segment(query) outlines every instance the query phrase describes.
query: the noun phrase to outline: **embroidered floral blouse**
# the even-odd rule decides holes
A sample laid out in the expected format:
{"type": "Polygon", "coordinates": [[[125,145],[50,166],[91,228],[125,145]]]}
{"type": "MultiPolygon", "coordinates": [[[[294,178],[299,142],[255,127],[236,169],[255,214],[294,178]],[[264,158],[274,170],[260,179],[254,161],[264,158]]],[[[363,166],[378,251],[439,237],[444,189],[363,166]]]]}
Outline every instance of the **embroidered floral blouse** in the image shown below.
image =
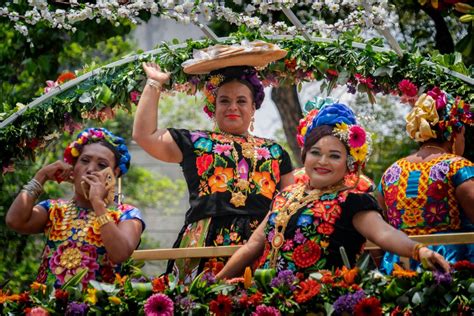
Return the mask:
{"type": "MultiPolygon", "coordinates": [[[[331,269],[335,267],[342,267],[343,263],[339,248],[343,246],[351,264],[355,263],[357,255],[361,253],[365,239],[355,228],[352,223],[353,216],[361,211],[372,210],[380,212],[377,202],[371,195],[354,189],[337,193],[323,195],[320,199],[300,208],[289,220],[284,235],[285,240],[279,250],[275,269],[279,271],[288,269],[293,271],[307,274],[322,269],[331,269]]],[[[260,268],[270,268],[270,255],[273,237],[275,233],[275,219],[282,207],[292,196],[299,184],[294,184],[286,188],[274,198],[271,213],[264,231],[266,236],[264,252],[259,263],[260,268]]]]}
{"type": "Polygon", "coordinates": [[[455,192],[456,187],[465,181],[474,177],[474,164],[466,159],[452,154],[446,154],[428,162],[418,163],[409,162],[404,158],[397,161],[387,169],[382,177],[378,190],[383,194],[387,208],[386,216],[389,223],[396,228],[401,230],[409,235],[428,234],[441,232],[461,230],[465,219],[460,206],[456,201],[455,192]]]}
{"type": "MultiPolygon", "coordinates": [[[[48,211],[48,220],[45,228],[46,244],[42,256],[42,261],[37,278],[38,282],[42,283],[53,282],[55,287],[59,287],[70,278],[83,269],[87,268],[88,272],[82,280],[82,285],[86,286],[89,280],[95,280],[112,283],[115,279],[115,272],[120,273],[120,265],[113,264],[109,259],[105,248],[102,242],[99,229],[95,224],[95,213],[90,210],[70,205],[68,201],[62,200],[45,200],[38,204],[48,211]]],[[[131,205],[125,204],[109,207],[109,213],[116,223],[126,220],[137,219],[141,221],[144,230],[145,226],[140,211],[131,205]]]]}
{"type": "Polygon", "coordinates": [[[173,138],[183,153],[183,160],[181,166],[188,186],[190,207],[186,215],[186,223],[191,223],[207,217],[235,215],[251,215],[264,216],[268,210],[272,199],[280,186],[281,175],[284,175],[292,171],[291,161],[288,154],[279,144],[265,138],[236,136],[221,133],[205,131],[193,131],[169,128],[169,130],[173,138]]]}

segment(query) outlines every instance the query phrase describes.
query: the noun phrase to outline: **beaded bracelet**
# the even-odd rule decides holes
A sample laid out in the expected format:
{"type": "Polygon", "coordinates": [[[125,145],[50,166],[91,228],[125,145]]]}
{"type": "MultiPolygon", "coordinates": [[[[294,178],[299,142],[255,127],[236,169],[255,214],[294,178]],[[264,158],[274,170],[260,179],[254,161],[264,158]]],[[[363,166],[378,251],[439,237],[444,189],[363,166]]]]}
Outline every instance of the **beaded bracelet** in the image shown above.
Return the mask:
{"type": "Polygon", "coordinates": [[[151,87],[155,88],[156,91],[159,92],[161,91],[162,85],[159,81],[149,78],[148,78],[146,82],[146,85],[150,85],[151,87]]]}
{"type": "Polygon", "coordinates": [[[27,193],[28,195],[32,197],[36,200],[43,191],[43,187],[41,183],[35,179],[33,177],[33,179],[28,182],[28,183],[24,185],[21,191],[23,191],[27,193]]]}
{"type": "Polygon", "coordinates": [[[110,222],[112,222],[114,221],[112,217],[107,213],[106,213],[99,216],[95,219],[96,224],[97,224],[99,229],[104,225],[110,222]]]}
{"type": "Polygon", "coordinates": [[[417,243],[413,248],[412,253],[412,259],[417,260],[415,261],[420,261],[420,254],[419,252],[421,248],[425,247],[427,246],[421,243],[417,243]]]}

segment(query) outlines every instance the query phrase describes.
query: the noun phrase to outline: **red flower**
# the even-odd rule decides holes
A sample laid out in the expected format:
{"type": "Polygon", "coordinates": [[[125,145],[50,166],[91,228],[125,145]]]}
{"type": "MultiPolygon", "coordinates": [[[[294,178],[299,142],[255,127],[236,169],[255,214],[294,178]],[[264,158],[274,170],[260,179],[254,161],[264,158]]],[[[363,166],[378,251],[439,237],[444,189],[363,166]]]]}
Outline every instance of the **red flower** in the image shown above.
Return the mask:
{"type": "Polygon", "coordinates": [[[39,140],[37,138],[33,138],[33,139],[27,141],[26,146],[31,149],[34,150],[39,144],[39,140]]]}
{"type": "Polygon", "coordinates": [[[308,240],[303,244],[297,247],[294,251],[292,257],[295,263],[298,267],[306,268],[312,266],[320,258],[321,252],[319,245],[312,241],[308,240]]]}
{"type": "Polygon", "coordinates": [[[329,223],[324,222],[317,226],[317,232],[321,234],[329,235],[333,233],[334,229],[333,225],[332,225],[329,223]]]}
{"type": "Polygon", "coordinates": [[[249,307],[251,303],[250,303],[248,295],[245,292],[239,299],[239,303],[240,307],[245,308],[249,307]]]}
{"type": "Polygon", "coordinates": [[[328,69],[327,72],[330,76],[335,77],[337,77],[339,74],[337,70],[332,69],[328,69]]]}
{"type": "Polygon", "coordinates": [[[355,77],[357,81],[361,84],[364,84],[368,87],[366,88],[372,89],[374,87],[373,80],[373,79],[369,77],[365,77],[360,74],[355,74],[355,77]]]}
{"type": "Polygon", "coordinates": [[[275,182],[280,182],[280,171],[279,164],[277,160],[272,160],[272,162],[271,166],[273,171],[275,182]]]}
{"type": "Polygon", "coordinates": [[[398,186],[392,185],[391,185],[384,194],[384,199],[387,206],[390,207],[397,201],[398,192],[399,192],[398,186]]]}
{"type": "Polygon", "coordinates": [[[67,72],[62,74],[57,78],[56,82],[59,84],[61,84],[63,83],[71,80],[76,78],[76,75],[74,73],[70,72],[67,72]]]}
{"type": "Polygon", "coordinates": [[[196,163],[198,170],[198,175],[200,176],[205,172],[206,172],[213,161],[213,156],[209,154],[204,154],[196,159],[196,163]]]}
{"type": "Polygon", "coordinates": [[[217,259],[213,258],[211,259],[210,259],[205,263],[204,270],[212,272],[215,276],[216,275],[223,269],[224,265],[225,264],[221,261],[217,261],[217,259]]]}
{"type": "Polygon", "coordinates": [[[412,314],[410,310],[409,309],[405,310],[404,310],[399,306],[397,306],[390,314],[390,316],[411,316],[412,314]]]}
{"type": "Polygon", "coordinates": [[[248,299],[250,303],[251,304],[255,306],[256,306],[262,303],[263,301],[263,296],[261,292],[257,291],[256,293],[249,297],[251,298],[248,299]]]}
{"type": "Polygon", "coordinates": [[[474,270],[474,264],[467,260],[462,260],[457,262],[453,265],[453,269],[458,270],[474,270]]]}
{"type": "Polygon", "coordinates": [[[440,200],[445,197],[449,187],[448,184],[441,180],[437,180],[429,185],[428,187],[427,196],[431,197],[436,200],[440,200]]]}
{"type": "Polygon", "coordinates": [[[221,316],[230,315],[232,310],[232,302],[229,297],[225,295],[219,294],[216,299],[211,301],[210,304],[210,311],[214,313],[217,316],[221,316]]]}
{"type": "Polygon", "coordinates": [[[398,87],[402,94],[408,97],[414,97],[416,96],[418,92],[418,88],[409,80],[407,79],[403,79],[398,85],[398,87]]]}
{"type": "Polygon", "coordinates": [[[381,316],[382,314],[381,302],[375,297],[368,297],[370,298],[365,298],[360,301],[355,305],[354,310],[354,315],[357,316],[381,316]]]}
{"type": "Polygon", "coordinates": [[[286,58],[284,62],[286,66],[286,67],[290,69],[290,70],[294,70],[296,67],[296,59],[290,59],[292,60],[287,59],[286,58]]]}
{"type": "Polygon", "coordinates": [[[320,293],[321,286],[318,282],[312,279],[307,279],[309,280],[304,281],[299,284],[300,289],[295,293],[295,298],[296,302],[301,303],[303,303],[309,300],[315,296],[320,293]]]}
{"type": "Polygon", "coordinates": [[[56,289],[54,294],[57,301],[61,301],[66,302],[68,300],[69,292],[60,289],[56,289]]]}
{"type": "Polygon", "coordinates": [[[152,289],[154,293],[160,293],[164,292],[167,286],[168,282],[167,276],[163,276],[153,279],[152,284],[152,289]]]}

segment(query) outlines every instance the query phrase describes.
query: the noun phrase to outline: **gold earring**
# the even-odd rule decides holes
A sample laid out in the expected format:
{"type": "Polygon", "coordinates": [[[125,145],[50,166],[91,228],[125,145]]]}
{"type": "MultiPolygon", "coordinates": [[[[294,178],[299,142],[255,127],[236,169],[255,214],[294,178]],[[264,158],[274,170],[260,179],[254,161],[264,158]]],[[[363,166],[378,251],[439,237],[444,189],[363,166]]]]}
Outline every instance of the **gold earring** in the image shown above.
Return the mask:
{"type": "Polygon", "coordinates": [[[252,116],[249,127],[250,132],[253,132],[254,130],[254,122],[255,120],[253,116],[252,116]]]}

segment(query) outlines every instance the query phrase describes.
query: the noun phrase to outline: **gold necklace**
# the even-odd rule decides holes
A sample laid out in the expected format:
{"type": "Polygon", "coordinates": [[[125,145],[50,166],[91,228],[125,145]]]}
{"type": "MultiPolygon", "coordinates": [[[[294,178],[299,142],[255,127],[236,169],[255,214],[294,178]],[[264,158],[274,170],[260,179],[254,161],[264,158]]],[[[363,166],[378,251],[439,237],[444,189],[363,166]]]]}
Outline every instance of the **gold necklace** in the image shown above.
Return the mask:
{"type": "Polygon", "coordinates": [[[236,207],[245,206],[246,201],[247,197],[247,192],[250,186],[250,180],[252,179],[256,169],[257,161],[257,151],[255,146],[256,144],[254,137],[251,135],[247,136],[248,139],[243,142],[239,142],[237,138],[246,139],[246,137],[242,136],[236,136],[231,134],[225,133],[221,133],[225,136],[231,140],[232,150],[232,156],[235,162],[234,175],[235,179],[238,179],[231,194],[230,203],[236,207]],[[241,178],[241,175],[238,169],[239,161],[239,156],[236,148],[235,147],[235,142],[239,143],[242,149],[242,156],[245,158],[250,159],[252,171],[248,173],[247,179],[241,178]]]}
{"type": "Polygon", "coordinates": [[[446,149],[442,147],[433,145],[426,145],[421,147],[422,149],[425,148],[430,148],[442,150],[443,152],[447,153],[446,149]]]}
{"type": "Polygon", "coordinates": [[[331,186],[324,190],[316,189],[310,191],[307,196],[303,197],[305,190],[306,184],[302,184],[296,188],[295,187],[294,193],[291,198],[287,200],[280,210],[275,218],[275,230],[271,243],[272,248],[270,254],[270,267],[274,268],[276,267],[279,249],[283,246],[285,239],[284,235],[286,230],[287,225],[291,217],[299,210],[303,207],[319,199],[322,195],[341,191],[348,188],[342,183],[331,186]]]}

